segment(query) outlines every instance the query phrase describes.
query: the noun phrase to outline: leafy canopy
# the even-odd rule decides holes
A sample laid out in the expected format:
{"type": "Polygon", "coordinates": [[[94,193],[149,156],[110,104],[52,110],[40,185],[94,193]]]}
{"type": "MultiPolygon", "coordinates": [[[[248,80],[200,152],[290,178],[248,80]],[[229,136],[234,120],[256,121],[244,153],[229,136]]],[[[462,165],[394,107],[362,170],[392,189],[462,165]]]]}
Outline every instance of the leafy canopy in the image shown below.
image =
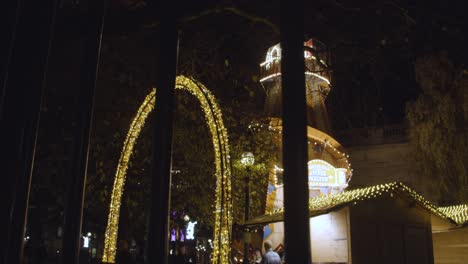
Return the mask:
{"type": "Polygon", "coordinates": [[[440,53],[436,55],[425,56],[417,60],[415,66],[416,79],[422,90],[421,94],[417,100],[407,105],[407,116],[410,127],[410,138],[414,153],[415,166],[418,171],[427,177],[440,203],[464,202],[468,201],[468,135],[467,131],[468,117],[468,72],[450,61],[445,53],[440,53]]]}

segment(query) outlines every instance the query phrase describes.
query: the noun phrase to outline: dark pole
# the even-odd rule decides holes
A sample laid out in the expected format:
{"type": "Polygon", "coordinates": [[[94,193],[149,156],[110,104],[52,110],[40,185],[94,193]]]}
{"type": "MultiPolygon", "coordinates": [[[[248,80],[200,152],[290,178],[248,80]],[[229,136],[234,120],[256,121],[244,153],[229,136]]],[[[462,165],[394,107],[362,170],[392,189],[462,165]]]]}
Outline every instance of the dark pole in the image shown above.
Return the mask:
{"type": "Polygon", "coordinates": [[[57,1],[53,0],[43,1],[23,0],[15,9],[9,10],[15,14],[14,22],[7,49],[7,54],[6,69],[2,70],[2,85],[0,121],[0,150],[2,158],[0,162],[4,181],[1,187],[1,221],[0,226],[7,239],[2,239],[0,263],[14,264],[21,263],[23,252],[23,245],[29,205],[29,198],[40,113],[41,104],[47,70],[47,66],[57,7],[57,1]]]}
{"type": "Polygon", "coordinates": [[[6,92],[6,82],[8,74],[8,68],[10,61],[12,55],[13,45],[15,41],[16,31],[18,20],[20,12],[20,0],[4,0],[1,6],[2,6],[0,16],[1,21],[0,22],[2,29],[2,41],[0,41],[0,118],[1,120],[5,94],[6,92]]]}
{"type": "Polygon", "coordinates": [[[66,200],[64,227],[62,264],[77,264],[79,260],[79,255],[85,187],[87,172],[89,145],[94,103],[94,95],[95,91],[103,29],[106,6],[106,0],[95,0],[88,2],[89,8],[84,28],[85,32],[84,51],[83,60],[81,66],[79,93],[77,115],[77,125],[74,137],[74,147],[72,168],[68,184],[68,190],[66,200]]]}
{"type": "Polygon", "coordinates": [[[158,72],[156,84],[157,90],[157,95],[154,120],[153,143],[152,172],[150,223],[148,237],[148,256],[149,263],[156,264],[167,264],[169,224],[170,194],[171,176],[171,163],[172,141],[174,97],[178,50],[178,34],[176,25],[175,8],[173,1],[160,1],[159,9],[161,13],[161,19],[159,41],[158,64],[158,72]]]}
{"type": "Polygon", "coordinates": [[[281,46],[282,50],[281,59],[283,115],[283,146],[284,186],[285,224],[285,245],[287,262],[297,264],[311,264],[309,225],[307,161],[308,155],[307,149],[306,118],[306,101],[304,67],[303,16],[303,0],[291,1],[281,0],[281,46]]]}
{"type": "MultiPolygon", "coordinates": [[[[245,223],[249,220],[250,200],[250,173],[250,172],[247,166],[247,174],[245,178],[245,190],[244,188],[245,196],[245,208],[244,223],[245,223]]],[[[247,230],[244,230],[245,234],[246,234],[244,244],[244,263],[249,263],[249,243],[247,234],[247,230]]]]}

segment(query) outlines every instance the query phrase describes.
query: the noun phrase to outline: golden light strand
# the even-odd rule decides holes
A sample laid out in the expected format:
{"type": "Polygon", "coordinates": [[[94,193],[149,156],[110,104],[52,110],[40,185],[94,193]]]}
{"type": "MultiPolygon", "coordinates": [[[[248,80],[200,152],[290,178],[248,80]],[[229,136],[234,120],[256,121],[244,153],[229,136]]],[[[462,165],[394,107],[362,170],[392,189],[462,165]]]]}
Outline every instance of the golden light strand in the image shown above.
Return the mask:
{"type": "MultiPolygon", "coordinates": [[[[387,194],[394,198],[393,194],[397,191],[406,195],[410,198],[417,202],[425,209],[437,216],[450,220],[459,225],[467,224],[468,220],[468,204],[464,204],[445,207],[437,207],[427,200],[421,195],[403,183],[399,182],[393,182],[347,191],[339,193],[321,196],[309,199],[309,208],[311,211],[316,210],[332,209],[333,207],[349,203],[351,204],[355,204],[361,201],[372,199],[387,194]]],[[[279,208],[267,214],[271,215],[284,212],[284,208],[279,208]]]]}
{"type": "Polygon", "coordinates": [[[439,210],[449,217],[454,220],[457,224],[462,225],[468,222],[468,204],[460,204],[462,205],[457,205],[445,207],[439,207],[439,210]]]}
{"type": "Polygon", "coordinates": [[[155,102],[156,91],[154,88],[146,97],[138,110],[136,115],[131,124],[125,140],[116,171],[109,209],[108,222],[106,229],[105,236],[103,257],[102,262],[115,263],[116,245],[117,240],[120,206],[128,165],[134,146],[139,135],[150,112],[153,110],[155,102]]]}
{"type": "MultiPolygon", "coordinates": [[[[232,217],[231,184],[231,174],[229,162],[229,144],[226,130],[223,123],[221,111],[214,97],[208,89],[202,84],[184,76],[177,76],[176,81],[176,89],[186,90],[196,97],[200,103],[207,124],[211,135],[214,150],[215,158],[216,193],[215,194],[215,223],[213,245],[212,263],[216,263],[227,264],[230,251],[230,246],[229,242],[232,217]]],[[[131,124],[125,140],[116,171],[109,210],[108,222],[105,234],[104,249],[102,261],[108,263],[113,263],[115,262],[120,206],[128,164],[136,141],[149,114],[154,108],[156,97],[156,89],[153,89],[146,97],[139,109],[131,124]]]]}

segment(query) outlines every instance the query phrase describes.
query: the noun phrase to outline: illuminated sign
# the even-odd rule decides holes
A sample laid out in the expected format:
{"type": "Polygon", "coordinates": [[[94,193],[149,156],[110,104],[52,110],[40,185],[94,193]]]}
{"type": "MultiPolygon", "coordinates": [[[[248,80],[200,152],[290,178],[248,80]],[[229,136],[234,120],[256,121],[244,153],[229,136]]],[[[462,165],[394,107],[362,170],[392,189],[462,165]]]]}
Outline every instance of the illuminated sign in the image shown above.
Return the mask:
{"type": "Polygon", "coordinates": [[[188,224],[186,232],[186,239],[189,240],[193,240],[194,238],[195,225],[197,224],[197,221],[193,222],[188,222],[188,224]]]}
{"type": "Polygon", "coordinates": [[[346,187],[346,169],[342,168],[336,168],[327,162],[317,159],[308,161],[308,176],[309,188],[322,187],[346,187]]]}
{"type": "Polygon", "coordinates": [[[85,248],[89,248],[90,238],[86,236],[83,236],[83,247],[85,248]]]}

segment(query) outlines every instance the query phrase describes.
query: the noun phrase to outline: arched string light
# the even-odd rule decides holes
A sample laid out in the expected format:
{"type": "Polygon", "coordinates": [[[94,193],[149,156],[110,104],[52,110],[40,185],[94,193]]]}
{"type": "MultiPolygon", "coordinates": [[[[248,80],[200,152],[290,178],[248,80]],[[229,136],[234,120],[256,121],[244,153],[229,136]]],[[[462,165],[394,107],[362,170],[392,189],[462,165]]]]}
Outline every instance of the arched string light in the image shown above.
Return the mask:
{"type": "MultiPolygon", "coordinates": [[[[213,244],[212,263],[217,264],[227,264],[230,251],[230,234],[232,219],[231,180],[229,146],[227,132],[223,123],[221,111],[213,95],[204,85],[197,81],[184,76],[177,76],[176,81],[176,89],[186,90],[197,98],[203,111],[206,123],[209,129],[214,150],[214,159],[216,182],[215,205],[215,223],[213,244]]],[[[109,209],[108,222],[105,234],[104,249],[102,261],[106,263],[115,263],[116,249],[116,245],[118,233],[119,215],[126,174],[128,168],[128,164],[135,144],[149,114],[154,108],[156,100],[156,89],[153,89],[146,97],[133,119],[126,137],[117,167],[114,182],[109,209]]]]}

